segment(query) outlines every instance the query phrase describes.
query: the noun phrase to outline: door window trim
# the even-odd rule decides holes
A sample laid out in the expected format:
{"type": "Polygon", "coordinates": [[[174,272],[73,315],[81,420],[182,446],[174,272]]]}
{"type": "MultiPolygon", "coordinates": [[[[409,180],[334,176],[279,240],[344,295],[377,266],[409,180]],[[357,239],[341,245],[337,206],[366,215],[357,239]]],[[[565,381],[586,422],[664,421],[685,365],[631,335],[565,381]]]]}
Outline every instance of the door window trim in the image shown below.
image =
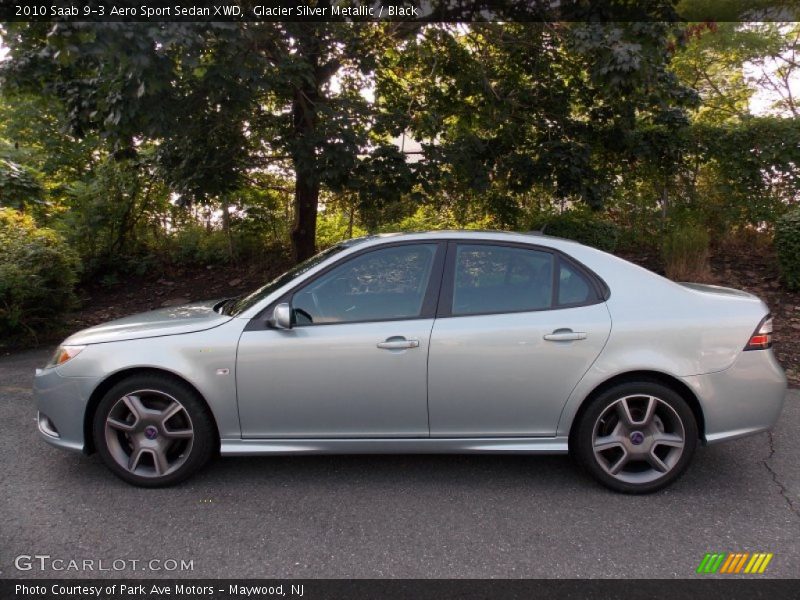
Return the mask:
{"type": "Polygon", "coordinates": [[[606,301],[610,295],[610,290],[603,280],[592,271],[571,257],[556,248],[519,242],[486,240],[447,239],[447,250],[442,279],[440,295],[435,318],[458,318],[478,316],[549,311],[595,305],[606,301]],[[459,246],[487,246],[512,248],[543,252],[553,256],[553,265],[551,299],[551,304],[548,308],[492,311],[461,314],[452,314],[452,307],[455,284],[455,271],[457,251],[459,246]],[[558,304],[560,280],[560,272],[562,261],[588,281],[590,285],[591,297],[584,302],[558,304]]]}
{"type": "Polygon", "coordinates": [[[407,240],[385,243],[375,246],[366,247],[345,256],[289,289],[248,322],[245,331],[260,330],[273,330],[268,323],[276,305],[283,303],[291,303],[296,292],[350,261],[369,253],[402,246],[435,246],[432,266],[430,271],[420,314],[414,316],[379,319],[370,319],[350,321],[303,324],[292,325],[298,328],[400,321],[406,321],[435,318],[443,277],[447,240],[434,239],[432,240],[407,240]]]}

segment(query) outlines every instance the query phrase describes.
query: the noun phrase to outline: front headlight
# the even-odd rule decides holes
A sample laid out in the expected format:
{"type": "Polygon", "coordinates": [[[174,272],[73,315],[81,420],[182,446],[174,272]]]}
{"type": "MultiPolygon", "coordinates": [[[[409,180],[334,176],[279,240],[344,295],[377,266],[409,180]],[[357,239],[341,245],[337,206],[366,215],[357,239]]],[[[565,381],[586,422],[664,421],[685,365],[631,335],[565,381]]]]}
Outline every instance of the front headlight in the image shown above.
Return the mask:
{"type": "Polygon", "coordinates": [[[76,356],[87,347],[85,346],[60,346],[56,351],[45,368],[50,368],[62,365],[76,356]]]}

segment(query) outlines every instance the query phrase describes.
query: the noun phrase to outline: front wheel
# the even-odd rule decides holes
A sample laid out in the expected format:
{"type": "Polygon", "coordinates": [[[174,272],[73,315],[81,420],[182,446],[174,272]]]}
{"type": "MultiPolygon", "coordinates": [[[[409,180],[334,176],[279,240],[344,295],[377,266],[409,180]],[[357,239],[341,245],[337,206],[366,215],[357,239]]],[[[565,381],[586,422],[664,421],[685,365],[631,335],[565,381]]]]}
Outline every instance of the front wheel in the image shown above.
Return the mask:
{"type": "Polygon", "coordinates": [[[684,399],[672,389],[656,382],[632,382],[618,385],[604,392],[593,400],[581,417],[572,441],[577,458],[595,479],[613,490],[633,494],[654,492],[672,483],[686,470],[697,444],[698,431],[693,412],[684,399]]]}
{"type": "Polygon", "coordinates": [[[99,454],[110,470],[128,483],[146,487],[160,487],[174,484],[185,479],[204,466],[214,454],[216,439],[214,422],[205,404],[192,388],[179,380],[159,375],[138,375],[124,380],[112,387],[99,403],[93,422],[94,441],[99,454]]]}

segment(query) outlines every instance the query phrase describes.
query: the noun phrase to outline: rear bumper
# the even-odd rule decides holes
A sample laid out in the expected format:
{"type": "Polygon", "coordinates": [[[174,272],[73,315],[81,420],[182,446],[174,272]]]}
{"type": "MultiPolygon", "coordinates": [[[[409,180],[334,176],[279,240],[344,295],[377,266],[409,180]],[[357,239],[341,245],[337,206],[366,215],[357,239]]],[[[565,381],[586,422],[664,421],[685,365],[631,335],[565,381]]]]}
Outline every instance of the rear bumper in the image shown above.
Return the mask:
{"type": "Polygon", "coordinates": [[[58,374],[57,369],[38,369],[34,378],[34,396],[38,411],[37,423],[40,436],[51,445],[74,451],[85,451],[84,426],[84,417],[87,404],[96,383],[96,378],[64,377],[58,374]]]}
{"type": "Polygon", "coordinates": [[[705,423],[704,440],[710,444],[738,438],[768,430],[775,424],[782,410],[787,390],[787,381],[784,373],[771,350],[743,351],[732,366],[724,371],[681,378],[693,390],[701,405],[705,423]]]}

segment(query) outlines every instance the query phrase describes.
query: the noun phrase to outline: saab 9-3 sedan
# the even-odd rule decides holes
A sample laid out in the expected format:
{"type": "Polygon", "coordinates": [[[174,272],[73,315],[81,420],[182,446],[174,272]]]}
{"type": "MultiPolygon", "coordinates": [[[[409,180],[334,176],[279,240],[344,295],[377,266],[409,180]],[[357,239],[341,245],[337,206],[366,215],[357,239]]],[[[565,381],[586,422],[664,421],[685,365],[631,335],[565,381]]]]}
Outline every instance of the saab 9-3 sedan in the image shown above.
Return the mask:
{"type": "Polygon", "coordinates": [[[626,493],[652,492],[671,483],[685,471],[697,447],[766,431],[777,421],[784,400],[786,379],[772,352],[772,321],[765,303],[749,293],[728,288],[671,281],[607,253],[571,241],[533,234],[452,231],[367,237],[337,244],[244,297],[156,310],[87,329],[67,338],[35,379],[39,432],[52,445],[88,453],[96,451],[111,471],[129,483],[151,487],[173,484],[196,472],[214,456],[333,453],[571,453],[601,484],[626,493]]]}

